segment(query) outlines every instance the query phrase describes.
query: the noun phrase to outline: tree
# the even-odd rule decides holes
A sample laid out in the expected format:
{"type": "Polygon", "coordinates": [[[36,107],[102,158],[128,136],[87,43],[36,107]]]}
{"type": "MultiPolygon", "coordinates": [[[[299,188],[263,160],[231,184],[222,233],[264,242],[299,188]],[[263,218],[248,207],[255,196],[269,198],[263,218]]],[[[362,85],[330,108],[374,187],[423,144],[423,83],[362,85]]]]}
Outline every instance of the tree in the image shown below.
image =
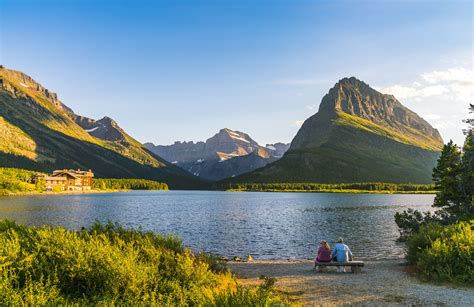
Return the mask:
{"type": "Polygon", "coordinates": [[[462,153],[459,147],[451,141],[444,146],[439,159],[437,165],[433,170],[433,180],[438,191],[433,204],[434,207],[442,208],[445,211],[457,221],[458,217],[464,215],[463,209],[464,209],[467,198],[467,196],[464,190],[462,179],[462,169],[461,165],[462,159],[462,153]]]}
{"type": "MultiPolygon", "coordinates": [[[[468,128],[465,130],[464,131],[465,134],[469,136],[470,134],[471,136],[474,131],[474,116],[471,116],[471,117],[463,121],[464,122],[468,124],[468,128]]],[[[474,114],[474,104],[470,104],[469,111],[470,114],[474,114]]]]}
{"type": "MultiPolygon", "coordinates": [[[[467,136],[462,150],[455,144],[451,141],[444,146],[439,159],[437,165],[433,170],[433,180],[438,191],[434,201],[433,207],[441,208],[441,210],[436,211],[434,215],[427,212],[421,212],[411,209],[395,214],[395,220],[400,230],[401,235],[401,239],[405,239],[418,231],[421,225],[432,223],[450,224],[455,223],[461,220],[470,220],[474,219],[474,119],[470,118],[463,121],[470,125],[464,132],[467,136]]],[[[474,114],[474,105],[470,104],[470,114],[474,114]]]]}
{"type": "MultiPolygon", "coordinates": [[[[474,118],[472,117],[465,120],[465,122],[469,124],[469,126],[465,132],[466,136],[466,140],[463,149],[463,154],[461,166],[463,190],[467,196],[468,199],[465,208],[468,219],[474,219],[474,118]]],[[[474,114],[474,105],[470,103],[469,114],[474,114]]]]}

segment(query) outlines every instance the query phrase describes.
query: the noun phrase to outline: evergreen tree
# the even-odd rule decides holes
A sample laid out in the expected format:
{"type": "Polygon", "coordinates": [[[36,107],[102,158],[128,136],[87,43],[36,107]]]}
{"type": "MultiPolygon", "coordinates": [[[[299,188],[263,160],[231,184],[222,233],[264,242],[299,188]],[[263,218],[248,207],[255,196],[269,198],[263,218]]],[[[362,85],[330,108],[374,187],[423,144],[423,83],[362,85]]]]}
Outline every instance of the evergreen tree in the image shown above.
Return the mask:
{"type": "MultiPolygon", "coordinates": [[[[468,128],[464,131],[465,134],[469,136],[470,135],[474,132],[474,116],[471,116],[471,117],[463,121],[468,124],[468,128]]],[[[469,111],[470,114],[474,114],[474,104],[470,104],[469,111]]]]}
{"type": "MultiPolygon", "coordinates": [[[[466,136],[466,140],[463,149],[463,154],[461,167],[462,171],[462,184],[464,193],[467,195],[467,202],[465,206],[465,210],[467,215],[467,219],[474,219],[474,118],[472,117],[464,121],[469,124],[468,128],[465,132],[466,136]]],[[[470,110],[470,114],[474,114],[474,105],[471,103],[469,110],[470,110]]]]}
{"type": "Polygon", "coordinates": [[[437,165],[433,170],[433,180],[437,190],[439,190],[435,198],[433,206],[441,208],[444,210],[456,220],[458,216],[463,214],[463,210],[466,200],[466,195],[463,188],[462,179],[462,166],[461,168],[462,154],[460,149],[452,140],[444,146],[439,159],[437,165]]]}

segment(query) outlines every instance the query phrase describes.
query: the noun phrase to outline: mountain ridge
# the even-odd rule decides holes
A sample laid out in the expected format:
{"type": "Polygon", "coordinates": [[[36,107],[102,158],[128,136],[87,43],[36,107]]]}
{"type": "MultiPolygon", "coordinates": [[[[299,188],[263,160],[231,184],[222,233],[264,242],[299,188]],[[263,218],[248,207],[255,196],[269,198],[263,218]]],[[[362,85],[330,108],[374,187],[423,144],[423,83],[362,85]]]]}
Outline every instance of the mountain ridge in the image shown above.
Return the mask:
{"type": "Polygon", "coordinates": [[[253,172],[232,178],[229,182],[307,182],[330,183],[372,182],[415,183],[431,183],[431,172],[443,143],[440,133],[414,112],[402,105],[394,96],[380,93],[355,77],[340,79],[322,99],[318,112],[305,121],[291,143],[290,148],[281,159],[253,172]]]}
{"type": "Polygon", "coordinates": [[[210,180],[218,180],[238,175],[264,166],[267,164],[275,161],[282,156],[289,146],[283,143],[269,144],[262,146],[255,141],[247,134],[243,132],[227,128],[223,128],[218,132],[204,142],[200,141],[196,143],[192,141],[188,142],[176,142],[171,145],[155,145],[151,143],[145,143],[146,147],[168,161],[182,168],[192,174],[210,180]]]}
{"type": "Polygon", "coordinates": [[[0,166],[19,167],[48,172],[56,168],[92,168],[98,177],[133,178],[141,178],[165,181],[174,187],[191,183],[196,183],[200,181],[149,151],[141,144],[130,136],[114,121],[107,117],[98,121],[77,115],[68,107],[60,101],[55,93],[47,89],[28,75],[18,71],[6,69],[2,66],[0,70],[0,131],[7,132],[0,136],[0,166]],[[120,138],[112,138],[105,134],[101,135],[93,135],[77,123],[90,125],[107,124],[120,134],[120,138]],[[14,140],[18,138],[25,140],[24,147],[14,140]]]}

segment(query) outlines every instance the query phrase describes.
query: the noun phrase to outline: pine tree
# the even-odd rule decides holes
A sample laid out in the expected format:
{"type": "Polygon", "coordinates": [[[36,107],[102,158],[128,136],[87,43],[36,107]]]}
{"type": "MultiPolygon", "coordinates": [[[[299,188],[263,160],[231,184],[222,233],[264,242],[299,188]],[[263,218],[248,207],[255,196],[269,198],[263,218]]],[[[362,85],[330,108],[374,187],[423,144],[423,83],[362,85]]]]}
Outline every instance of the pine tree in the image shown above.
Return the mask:
{"type": "Polygon", "coordinates": [[[435,198],[433,206],[441,208],[447,212],[452,218],[457,219],[459,215],[463,215],[463,210],[466,200],[466,195],[463,188],[462,179],[462,166],[461,168],[462,154],[460,148],[451,140],[448,144],[444,145],[442,152],[437,165],[433,170],[433,181],[435,182],[436,188],[439,191],[435,198]]]}
{"type": "MultiPolygon", "coordinates": [[[[465,210],[467,215],[467,219],[474,219],[474,118],[472,117],[467,119],[464,121],[470,125],[465,132],[466,136],[466,140],[463,149],[463,153],[461,166],[463,191],[467,196],[467,202],[465,206],[465,210]]],[[[474,105],[470,103],[470,114],[474,114],[474,105]]]]}

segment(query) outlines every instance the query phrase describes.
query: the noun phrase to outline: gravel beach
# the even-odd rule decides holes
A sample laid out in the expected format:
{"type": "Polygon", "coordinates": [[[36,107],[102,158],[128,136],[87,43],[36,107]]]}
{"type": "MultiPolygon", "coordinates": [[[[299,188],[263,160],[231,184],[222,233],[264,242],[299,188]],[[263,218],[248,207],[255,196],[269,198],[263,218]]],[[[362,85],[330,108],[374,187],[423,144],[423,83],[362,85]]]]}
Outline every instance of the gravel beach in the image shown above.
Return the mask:
{"type": "Polygon", "coordinates": [[[229,267],[237,276],[242,285],[257,285],[261,282],[258,278],[262,275],[277,278],[276,288],[289,293],[291,301],[305,305],[340,305],[344,304],[361,305],[406,305],[419,304],[423,305],[474,306],[474,288],[458,287],[425,283],[405,272],[407,267],[403,265],[403,260],[366,261],[361,274],[343,273],[337,273],[335,267],[329,268],[328,272],[318,273],[313,267],[312,260],[292,260],[290,261],[263,261],[241,262],[229,262],[229,267]]]}

